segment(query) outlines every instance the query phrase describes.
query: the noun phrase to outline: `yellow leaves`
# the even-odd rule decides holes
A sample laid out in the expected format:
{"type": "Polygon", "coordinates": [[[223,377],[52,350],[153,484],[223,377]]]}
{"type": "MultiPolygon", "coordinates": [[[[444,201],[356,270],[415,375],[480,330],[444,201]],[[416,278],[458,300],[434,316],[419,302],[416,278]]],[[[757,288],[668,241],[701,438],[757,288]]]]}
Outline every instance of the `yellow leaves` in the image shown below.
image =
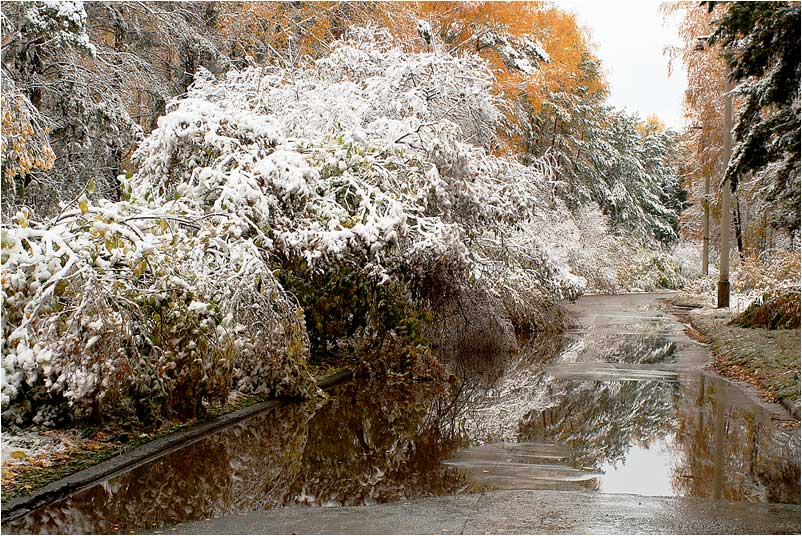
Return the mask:
{"type": "Polygon", "coordinates": [[[27,174],[35,170],[46,171],[52,168],[55,162],[55,155],[49,145],[46,132],[36,129],[32,123],[31,111],[25,106],[25,102],[20,95],[15,98],[3,94],[1,103],[2,111],[2,136],[0,136],[0,150],[2,154],[2,172],[7,181],[16,176],[27,174]]]}
{"type": "Polygon", "coordinates": [[[11,458],[12,458],[16,460],[22,460],[26,458],[27,456],[23,451],[17,450],[10,453],[11,458]]]}
{"type": "Polygon", "coordinates": [[[530,100],[537,111],[550,92],[561,90],[570,93],[576,92],[580,87],[585,87],[588,94],[594,94],[606,90],[605,80],[599,76],[588,79],[581,66],[587,59],[596,60],[587,36],[579,26],[574,15],[554,7],[549,7],[533,12],[531,23],[533,35],[539,40],[550,57],[550,63],[540,65],[538,81],[534,84],[530,84],[530,100]]]}
{"type": "Polygon", "coordinates": [[[78,204],[82,214],[87,214],[89,207],[89,201],[85,194],[84,195],[83,193],[79,199],[78,204]]]}
{"type": "Polygon", "coordinates": [[[141,277],[145,270],[147,265],[146,261],[143,259],[138,262],[134,267],[133,271],[133,275],[137,278],[141,277]]]}
{"type": "Polygon", "coordinates": [[[641,136],[658,133],[662,133],[666,131],[666,126],[655,114],[651,114],[643,121],[639,123],[636,127],[641,136]]]}
{"type": "Polygon", "coordinates": [[[22,210],[17,212],[15,216],[16,221],[18,225],[22,228],[28,228],[28,219],[29,215],[27,209],[22,210]]]}

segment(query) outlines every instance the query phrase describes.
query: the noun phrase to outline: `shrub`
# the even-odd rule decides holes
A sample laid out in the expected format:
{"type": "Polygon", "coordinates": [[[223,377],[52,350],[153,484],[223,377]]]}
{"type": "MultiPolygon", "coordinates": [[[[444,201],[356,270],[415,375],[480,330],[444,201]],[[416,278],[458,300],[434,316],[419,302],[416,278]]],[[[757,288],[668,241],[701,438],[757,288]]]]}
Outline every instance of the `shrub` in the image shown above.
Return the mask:
{"type": "Polygon", "coordinates": [[[91,418],[138,418],[147,423],[160,416],[190,417],[202,412],[206,403],[224,401],[233,387],[247,391],[295,394],[309,392],[311,385],[304,363],[308,353],[304,332],[293,305],[255,251],[234,243],[221,251],[226,244],[209,229],[190,234],[179,228],[166,214],[144,216],[128,204],[106,204],[95,208],[83,203],[80,210],[66,212],[54,222],[43,224],[22,218],[18,227],[2,229],[3,348],[2,387],[3,419],[7,422],[36,422],[91,418]]]}
{"type": "Polygon", "coordinates": [[[742,313],[732,320],[732,324],[746,328],[763,328],[771,330],[782,329],[800,329],[800,291],[775,291],[766,293],[759,299],[755,301],[742,313]]]}

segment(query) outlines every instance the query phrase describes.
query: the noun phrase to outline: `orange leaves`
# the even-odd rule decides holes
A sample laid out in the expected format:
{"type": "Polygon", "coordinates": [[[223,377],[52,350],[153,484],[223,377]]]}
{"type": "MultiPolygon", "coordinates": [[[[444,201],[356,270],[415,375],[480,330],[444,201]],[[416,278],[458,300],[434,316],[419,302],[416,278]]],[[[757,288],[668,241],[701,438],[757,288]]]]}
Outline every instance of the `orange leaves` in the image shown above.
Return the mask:
{"type": "Polygon", "coordinates": [[[713,31],[713,21],[719,14],[721,7],[717,7],[712,13],[708,13],[707,7],[689,2],[683,3],[667,3],[660,7],[665,17],[669,17],[679,13],[682,17],[679,27],[682,46],[667,49],[672,61],[679,59],[683,62],[687,70],[688,86],[685,93],[684,106],[685,117],[691,127],[683,135],[683,150],[686,169],[692,180],[702,180],[715,174],[721,157],[723,138],[723,96],[727,89],[726,78],[726,68],[717,46],[711,46],[707,43],[698,41],[699,37],[710,35],[713,31]],[[699,50],[696,44],[704,44],[704,48],[699,50]]]}
{"type": "Polygon", "coordinates": [[[37,129],[31,119],[30,105],[22,95],[8,91],[4,88],[2,99],[2,135],[0,139],[0,152],[2,152],[2,173],[5,180],[10,182],[15,176],[24,175],[36,170],[45,171],[51,169],[55,161],[55,156],[47,141],[46,133],[37,129]]]}
{"type": "MultiPolygon", "coordinates": [[[[539,114],[543,105],[556,91],[590,98],[607,90],[598,68],[592,66],[598,62],[593,53],[586,31],[579,27],[574,15],[545,2],[417,2],[417,16],[429,20],[446,46],[479,54],[488,61],[496,77],[498,90],[512,102],[511,110],[525,103],[535,114],[539,114]],[[488,43],[488,35],[504,35],[513,46],[528,43],[539,45],[543,56],[530,71],[515,68],[500,52],[505,47],[493,46],[488,43]]],[[[518,151],[523,149],[522,139],[513,133],[501,141],[506,149],[518,151]]],[[[513,124],[523,120],[508,111],[508,117],[513,124]]]]}
{"type": "Polygon", "coordinates": [[[258,60],[277,59],[286,64],[317,58],[328,52],[330,43],[344,34],[348,27],[371,24],[388,27],[408,35],[414,26],[410,18],[401,16],[409,10],[409,4],[391,2],[379,3],[344,2],[246,2],[242,4],[223,4],[217,27],[223,37],[229,39],[232,49],[242,55],[249,55],[258,60]]]}
{"type": "Polygon", "coordinates": [[[589,95],[605,90],[605,81],[600,77],[588,79],[583,71],[583,62],[589,59],[595,59],[586,34],[578,25],[574,15],[551,7],[533,12],[533,31],[535,36],[543,45],[551,60],[549,63],[541,66],[541,75],[537,88],[533,88],[533,95],[530,97],[537,111],[550,92],[561,91],[568,93],[574,93],[582,87],[589,95]]]}
{"type": "Polygon", "coordinates": [[[447,43],[465,50],[478,53],[490,62],[498,80],[499,90],[515,98],[523,91],[537,113],[548,94],[559,90],[571,93],[582,87],[585,92],[592,93],[604,90],[604,81],[600,78],[588,79],[582,69],[582,64],[593,56],[586,32],[578,26],[575,16],[544,2],[418,2],[419,15],[438,23],[441,38],[447,43]],[[541,44],[548,57],[548,62],[540,62],[532,76],[507,67],[498,53],[483,43],[482,32],[505,33],[518,38],[527,36],[541,44]]]}
{"type": "Polygon", "coordinates": [[[294,6],[281,2],[246,2],[229,10],[223,5],[224,12],[219,17],[218,28],[222,36],[230,41],[232,50],[242,55],[248,55],[259,59],[264,56],[276,55],[284,59],[287,44],[299,33],[294,26],[306,24],[306,31],[302,32],[302,39],[307,40],[318,35],[321,30],[314,27],[320,22],[314,19],[310,24],[302,10],[308,9],[302,5],[297,9],[299,18],[304,19],[300,22],[293,19],[294,6]]]}

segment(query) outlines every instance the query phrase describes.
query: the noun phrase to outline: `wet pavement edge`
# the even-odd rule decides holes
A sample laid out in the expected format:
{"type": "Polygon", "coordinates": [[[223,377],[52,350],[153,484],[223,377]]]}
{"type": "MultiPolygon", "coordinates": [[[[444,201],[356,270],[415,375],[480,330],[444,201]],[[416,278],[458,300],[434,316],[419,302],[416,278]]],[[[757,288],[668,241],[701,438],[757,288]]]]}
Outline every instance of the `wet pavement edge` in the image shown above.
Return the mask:
{"type": "MultiPolygon", "coordinates": [[[[122,454],[58,480],[34,491],[31,495],[4,501],[0,513],[4,524],[46,504],[57,501],[74,492],[94,485],[117,474],[126,472],[153,461],[169,453],[182,448],[217,431],[276,407],[284,403],[282,399],[271,399],[203,422],[146,443],[126,453],[122,454]]],[[[318,382],[318,387],[325,390],[333,387],[352,378],[352,371],[346,370],[329,375],[318,382]]]]}
{"type": "Polygon", "coordinates": [[[367,506],[333,508],[294,506],[177,525],[165,530],[167,534],[524,534],[800,534],[800,507],[796,505],[728,502],[682,497],[652,497],[586,492],[542,491],[497,491],[474,495],[439,497],[367,506]]]}

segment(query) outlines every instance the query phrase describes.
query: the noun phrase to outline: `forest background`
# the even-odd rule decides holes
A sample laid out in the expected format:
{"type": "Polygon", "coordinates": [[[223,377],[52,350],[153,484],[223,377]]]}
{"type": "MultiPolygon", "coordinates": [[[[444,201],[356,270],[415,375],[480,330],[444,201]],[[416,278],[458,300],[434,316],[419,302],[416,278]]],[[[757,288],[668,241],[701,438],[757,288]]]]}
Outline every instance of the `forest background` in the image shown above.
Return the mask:
{"type": "Polygon", "coordinates": [[[656,117],[642,118],[609,106],[602,67],[575,16],[548,3],[429,3],[107,2],[47,1],[2,4],[2,151],[3,423],[53,425],[85,420],[135,420],[145,423],[196,416],[235,393],[311,395],[315,368],[345,363],[432,372],[446,356],[466,351],[514,351],[520,338],[564,327],[558,304],[586,292],[614,292],[686,287],[712,294],[716,275],[700,276],[700,240],[705,205],[712,218],[711,244],[717,244],[721,178],[726,174],[733,188],[735,305],[770,302],[799,318],[799,3],[676,3],[663,7],[667,15],[681,10],[684,45],[669,52],[688,69],[685,131],[667,130],[656,117]],[[723,101],[732,81],[736,104],[735,150],[728,166],[723,155],[723,101]],[[704,50],[696,50],[698,36],[712,36],[704,50]]]}

